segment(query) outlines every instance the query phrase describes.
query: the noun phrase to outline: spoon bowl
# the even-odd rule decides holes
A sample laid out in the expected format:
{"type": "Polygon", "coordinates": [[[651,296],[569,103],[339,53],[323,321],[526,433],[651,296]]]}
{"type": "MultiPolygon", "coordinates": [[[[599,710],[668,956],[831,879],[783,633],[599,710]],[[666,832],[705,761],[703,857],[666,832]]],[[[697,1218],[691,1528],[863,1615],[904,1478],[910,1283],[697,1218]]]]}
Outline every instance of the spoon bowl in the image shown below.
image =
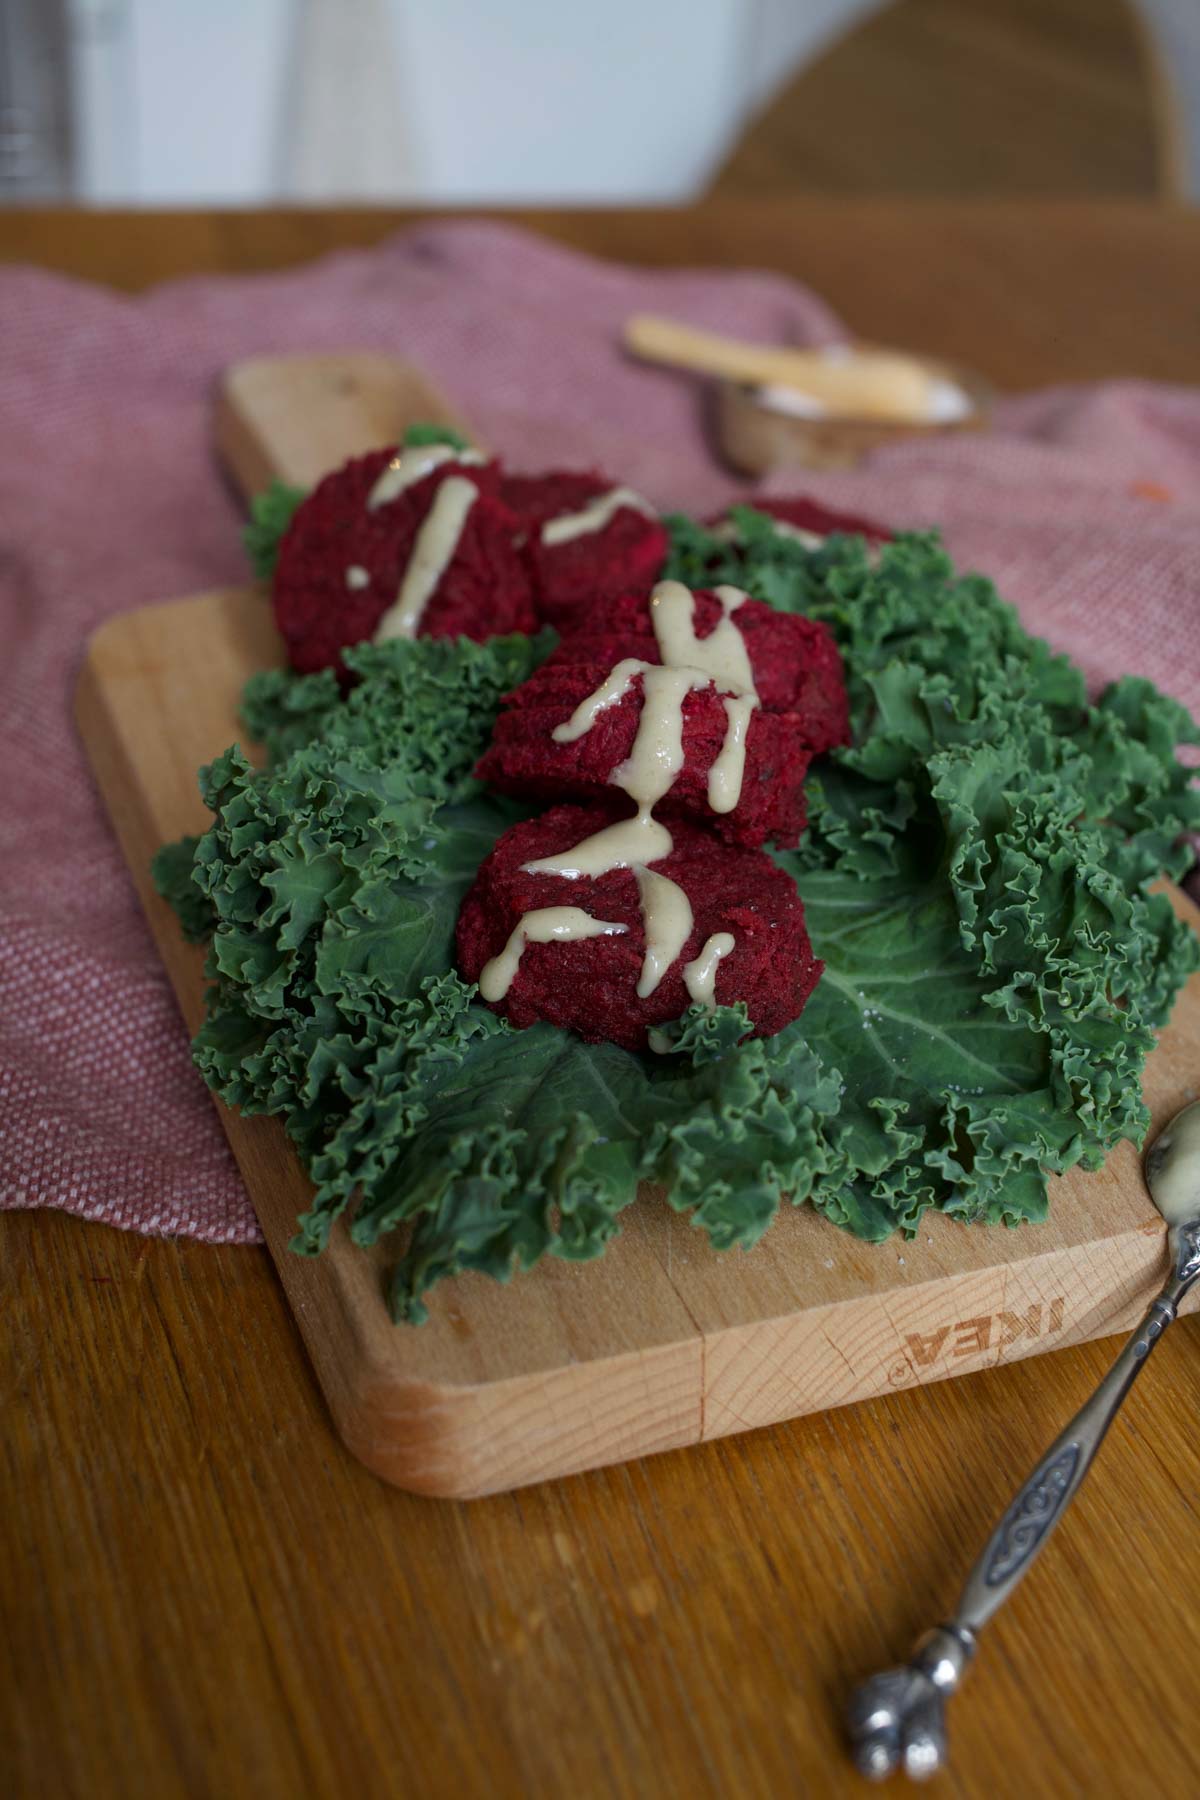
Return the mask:
{"type": "Polygon", "coordinates": [[[1144,1166],[1147,1185],[1156,1206],[1171,1229],[1200,1219],[1200,1099],[1184,1107],[1160,1133],[1146,1154],[1144,1166]]]}

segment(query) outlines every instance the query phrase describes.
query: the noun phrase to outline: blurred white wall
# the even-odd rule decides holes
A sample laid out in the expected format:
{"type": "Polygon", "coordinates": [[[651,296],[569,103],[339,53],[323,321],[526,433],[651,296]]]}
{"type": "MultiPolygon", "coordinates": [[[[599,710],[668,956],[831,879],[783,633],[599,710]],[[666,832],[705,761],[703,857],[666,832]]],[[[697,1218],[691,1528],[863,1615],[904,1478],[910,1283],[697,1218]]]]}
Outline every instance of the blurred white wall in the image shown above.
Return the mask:
{"type": "Polygon", "coordinates": [[[600,5],[563,5],[561,0],[517,0],[493,7],[474,0],[443,0],[437,5],[392,0],[406,98],[413,110],[421,192],[440,200],[477,198],[482,179],[486,195],[599,200],[633,195],[668,198],[685,193],[700,180],[736,116],[745,91],[744,28],[753,9],[735,0],[604,0],[600,5]]]}
{"type": "Polygon", "coordinates": [[[81,198],[111,204],[259,201],[276,186],[281,105],[287,85],[283,63],[294,0],[69,0],[68,56],[73,120],[75,188],[81,198]]]}
{"type": "Polygon", "coordinates": [[[702,186],[751,111],[801,63],[883,0],[606,0],[601,8],[556,0],[67,0],[76,190],[82,198],[114,204],[259,203],[273,198],[426,201],[666,201],[686,198],[702,186]]]}
{"type": "MultiPolygon", "coordinates": [[[[259,204],[281,199],[435,202],[678,202],[701,190],[751,116],[805,63],[889,0],[609,0],[601,11],[570,0],[0,0],[0,204],[12,199],[72,198],[119,205],[259,204]]],[[[1159,108],[1174,124],[1169,151],[1179,190],[1200,195],[1200,0],[1129,0],[1143,20],[1159,108]]]]}

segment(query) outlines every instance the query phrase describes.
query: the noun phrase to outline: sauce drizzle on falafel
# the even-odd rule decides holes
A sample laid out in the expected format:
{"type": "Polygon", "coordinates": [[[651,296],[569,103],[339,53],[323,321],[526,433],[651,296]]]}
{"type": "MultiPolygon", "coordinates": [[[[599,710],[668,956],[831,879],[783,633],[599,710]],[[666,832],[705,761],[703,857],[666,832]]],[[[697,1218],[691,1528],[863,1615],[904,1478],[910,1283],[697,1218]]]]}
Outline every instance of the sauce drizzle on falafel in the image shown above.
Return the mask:
{"type": "MultiPolygon", "coordinates": [[[[640,676],[643,702],[636,737],[629,757],[614,769],[609,779],[637,804],[634,818],[610,826],[563,853],[527,865],[524,872],[558,874],[567,879],[603,875],[621,867],[633,870],[638,886],[647,949],[636,991],[640,999],[651,995],[683,949],[693,925],[691,904],[681,887],[647,866],[672,854],[672,834],[652,815],[653,806],[669,792],[683,763],[683,702],[687,692],[714,684],[723,691],[727,722],[724,744],[708,775],[708,799],[715,813],[728,813],[737,806],[744,777],[746,737],[751,715],[758,703],[749,656],[734,615],[748,596],[728,585],[714,590],[723,613],[706,638],[696,636],[694,593],[679,581],[661,581],[650,594],[651,619],[662,662],[655,666],[630,657],[617,663],[602,682],[551,735],[556,743],[572,742],[590,730],[601,712],[622,700],[640,676]]],[[[696,971],[694,999],[713,1007],[717,964],[735,945],[731,935],[724,932],[711,939],[685,974],[696,971]]],[[[504,992],[515,974],[524,941],[522,919],[501,956],[512,962],[504,992]]],[[[483,971],[494,986],[496,958],[483,971]]]]}

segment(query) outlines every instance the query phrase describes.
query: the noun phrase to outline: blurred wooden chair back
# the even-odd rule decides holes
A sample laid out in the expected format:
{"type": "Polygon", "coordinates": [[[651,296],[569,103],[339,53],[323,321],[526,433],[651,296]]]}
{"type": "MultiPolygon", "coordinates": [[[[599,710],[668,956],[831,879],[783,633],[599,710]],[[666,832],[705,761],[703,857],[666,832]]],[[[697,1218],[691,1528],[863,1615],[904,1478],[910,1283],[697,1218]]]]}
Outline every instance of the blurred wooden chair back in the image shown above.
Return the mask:
{"type": "Polygon", "coordinates": [[[1198,7],[1194,0],[944,0],[893,0],[801,70],[747,126],[708,189],[713,196],[749,196],[791,191],[954,196],[1178,198],[1187,191],[1187,133],[1166,61],[1179,55],[1170,31],[1172,10],[1198,7]]]}

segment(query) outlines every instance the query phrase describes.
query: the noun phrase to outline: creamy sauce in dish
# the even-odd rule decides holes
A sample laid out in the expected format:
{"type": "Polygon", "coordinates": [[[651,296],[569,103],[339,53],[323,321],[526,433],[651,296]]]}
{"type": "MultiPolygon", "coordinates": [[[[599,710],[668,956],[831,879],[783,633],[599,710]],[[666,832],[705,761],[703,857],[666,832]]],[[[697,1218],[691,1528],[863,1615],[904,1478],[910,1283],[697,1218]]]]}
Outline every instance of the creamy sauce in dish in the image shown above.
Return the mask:
{"type": "MultiPolygon", "coordinates": [[[[522,865],[525,872],[557,875],[569,880],[630,868],[637,880],[646,946],[637,997],[651,996],[682,952],[695,924],[691,903],[680,886],[648,866],[671,855],[674,843],[667,827],[653,817],[653,806],[668,793],[683,765],[683,704],[688,692],[715,684],[722,692],[728,725],[722,747],[708,774],[708,800],[715,813],[728,813],[736,807],[742,791],[748,728],[758,702],[748,650],[735,617],[747,594],[729,585],[715,590],[723,615],[705,639],[696,635],[694,594],[680,582],[663,581],[651,593],[651,616],[662,664],[624,658],[551,734],[556,743],[570,743],[587,734],[603,711],[622,700],[640,675],[643,693],[638,729],[629,755],[608,778],[637,804],[636,815],[601,829],[568,850],[522,865]]],[[[514,977],[525,942],[549,940],[540,931],[559,939],[627,929],[598,922],[576,907],[537,909],[524,915],[503,951],[485,966],[478,985],[485,1000],[502,999],[514,977]],[[550,929],[543,921],[570,920],[574,929],[550,929]]],[[[713,1007],[717,966],[736,946],[731,932],[714,933],[682,973],[691,1000],[713,1007]]],[[[651,1033],[650,1048],[660,1052],[670,1047],[660,1033],[651,1033]]]]}
{"type": "Polygon", "coordinates": [[[1155,1205],[1170,1227],[1200,1214],[1200,1102],[1194,1102],[1182,1110],[1160,1135],[1150,1153],[1152,1158],[1159,1149],[1166,1153],[1164,1162],[1154,1167],[1151,1185],[1151,1195],[1155,1205]]]}
{"type": "Polygon", "coordinates": [[[485,1001],[496,1002],[504,998],[517,972],[522,952],[527,944],[580,940],[602,935],[622,935],[629,929],[624,923],[598,920],[575,906],[558,906],[530,911],[522,916],[503,949],[484,966],[479,978],[479,990],[485,1001]]]}
{"type": "Polygon", "coordinates": [[[598,497],[581,510],[546,521],[541,528],[540,539],[545,547],[554,547],[604,529],[621,508],[632,508],[651,518],[657,518],[656,510],[641,496],[628,487],[620,487],[598,497]]]}
{"type": "Polygon", "coordinates": [[[715,982],[719,963],[736,947],[732,933],[720,932],[709,937],[696,959],[686,965],[683,972],[685,986],[692,1001],[711,1009],[715,1007],[715,982]]]}
{"type": "Polygon", "coordinates": [[[360,565],[349,565],[345,571],[345,584],[348,589],[354,591],[361,591],[370,585],[370,576],[368,571],[360,565]]]}
{"type": "Polygon", "coordinates": [[[406,447],[394,456],[375,481],[367,497],[367,509],[372,510],[391,501],[436,469],[450,462],[471,466],[482,465],[486,459],[480,451],[472,449],[459,450],[448,444],[430,444],[406,447]]]}
{"type": "MultiPolygon", "coordinates": [[[[957,422],[969,416],[974,409],[969,396],[958,384],[943,378],[932,378],[924,412],[913,417],[911,421],[899,420],[888,423],[946,424],[957,422]]],[[[798,389],[785,386],[770,385],[756,389],[756,398],[765,408],[799,418],[822,419],[847,416],[832,413],[824,402],[798,389]]]]}
{"type": "Polygon", "coordinates": [[[423,613],[455,553],[468,515],[479,494],[475,484],[467,478],[455,476],[447,479],[439,487],[432,506],[420,528],[395,601],[380,620],[374,635],[374,642],[382,642],[395,637],[414,637],[417,633],[423,613]]]}

